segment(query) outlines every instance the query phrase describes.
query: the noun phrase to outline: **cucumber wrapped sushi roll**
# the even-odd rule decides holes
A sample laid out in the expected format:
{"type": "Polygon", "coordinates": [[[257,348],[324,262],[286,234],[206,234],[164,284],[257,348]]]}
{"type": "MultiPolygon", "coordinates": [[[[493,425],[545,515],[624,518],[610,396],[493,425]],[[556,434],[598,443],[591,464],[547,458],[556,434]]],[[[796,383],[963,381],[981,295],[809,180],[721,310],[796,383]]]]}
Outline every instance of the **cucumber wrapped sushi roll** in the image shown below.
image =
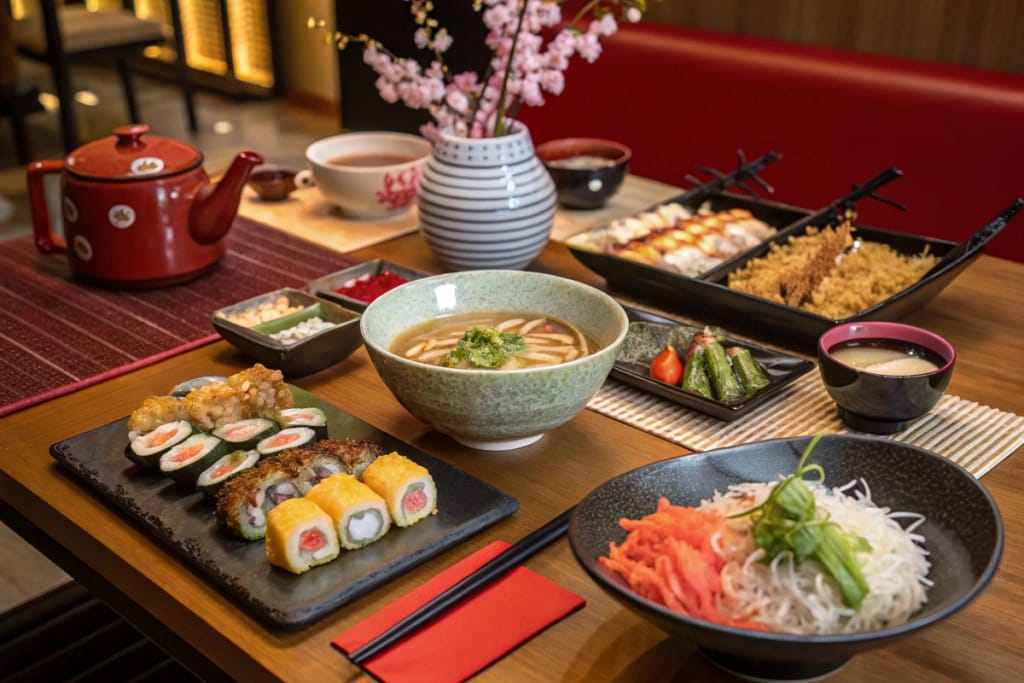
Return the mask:
{"type": "Polygon", "coordinates": [[[232,477],[256,465],[260,458],[260,454],[255,450],[235,450],[221,457],[199,475],[196,481],[196,488],[202,493],[211,497],[215,496],[226,481],[232,477]]]}
{"type": "Polygon", "coordinates": [[[385,500],[369,487],[350,474],[340,473],[326,478],[307,492],[305,498],[315,503],[331,517],[341,546],[347,549],[358,549],[377,540],[386,534],[390,527],[391,519],[385,500]]]}
{"type": "Polygon", "coordinates": [[[162,454],[159,463],[160,470],[178,483],[194,484],[199,474],[225,453],[226,445],[220,438],[204,433],[196,433],[162,454]]]}
{"type": "Polygon", "coordinates": [[[159,426],[151,431],[137,435],[132,438],[126,451],[129,458],[139,464],[149,468],[159,468],[160,458],[166,451],[183,442],[199,430],[187,420],[177,420],[159,426]]]}
{"type": "Polygon", "coordinates": [[[271,564],[296,574],[304,573],[311,568],[331,561],[339,555],[340,548],[331,517],[310,500],[299,498],[285,500],[267,514],[266,550],[267,558],[271,564]]]}
{"type": "Polygon", "coordinates": [[[384,499],[395,524],[400,527],[408,527],[436,512],[437,494],[435,482],[426,468],[396,452],[392,452],[378,457],[364,471],[362,481],[384,499]]]}
{"type": "Polygon", "coordinates": [[[310,446],[316,441],[316,434],[314,429],[306,427],[291,427],[279,431],[262,439],[257,443],[256,448],[262,456],[274,455],[289,449],[310,446]]]}
{"type": "Polygon", "coordinates": [[[286,500],[300,496],[293,479],[298,472],[275,459],[260,461],[255,467],[241,472],[224,483],[216,497],[215,513],[219,525],[228,532],[246,540],[257,540],[265,537],[267,516],[270,510],[286,500]]]}
{"type": "Polygon", "coordinates": [[[328,435],[327,418],[323,410],[315,407],[305,408],[286,408],[278,411],[277,420],[281,428],[300,427],[308,427],[314,429],[317,439],[326,439],[328,435]]]}
{"type": "Polygon", "coordinates": [[[247,451],[255,449],[258,443],[269,436],[277,433],[280,429],[277,422],[268,418],[249,418],[226,424],[213,430],[213,435],[224,440],[230,449],[247,451]]]}

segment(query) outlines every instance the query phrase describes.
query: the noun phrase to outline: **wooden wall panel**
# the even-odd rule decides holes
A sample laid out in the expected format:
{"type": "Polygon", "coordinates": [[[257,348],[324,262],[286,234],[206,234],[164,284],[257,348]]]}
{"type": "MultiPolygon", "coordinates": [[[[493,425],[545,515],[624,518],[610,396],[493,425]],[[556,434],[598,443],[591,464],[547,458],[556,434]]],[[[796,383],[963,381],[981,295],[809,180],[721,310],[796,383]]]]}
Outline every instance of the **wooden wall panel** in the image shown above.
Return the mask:
{"type": "Polygon", "coordinates": [[[1013,72],[1024,72],[1024,0],[649,0],[647,20],[685,25],[704,29],[932,61],[969,65],[1013,72]]]}

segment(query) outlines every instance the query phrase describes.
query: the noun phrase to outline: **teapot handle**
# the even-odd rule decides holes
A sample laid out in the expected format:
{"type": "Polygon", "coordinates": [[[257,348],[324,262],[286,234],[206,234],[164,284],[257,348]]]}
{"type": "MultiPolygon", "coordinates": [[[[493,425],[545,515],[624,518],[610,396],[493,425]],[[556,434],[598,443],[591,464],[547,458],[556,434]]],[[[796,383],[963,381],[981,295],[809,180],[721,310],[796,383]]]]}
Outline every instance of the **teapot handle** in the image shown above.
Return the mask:
{"type": "Polygon", "coordinates": [[[38,250],[43,253],[66,253],[66,241],[53,230],[45,194],[44,181],[44,176],[63,172],[65,165],[64,161],[47,160],[31,162],[27,168],[27,182],[35,243],[38,250]]]}

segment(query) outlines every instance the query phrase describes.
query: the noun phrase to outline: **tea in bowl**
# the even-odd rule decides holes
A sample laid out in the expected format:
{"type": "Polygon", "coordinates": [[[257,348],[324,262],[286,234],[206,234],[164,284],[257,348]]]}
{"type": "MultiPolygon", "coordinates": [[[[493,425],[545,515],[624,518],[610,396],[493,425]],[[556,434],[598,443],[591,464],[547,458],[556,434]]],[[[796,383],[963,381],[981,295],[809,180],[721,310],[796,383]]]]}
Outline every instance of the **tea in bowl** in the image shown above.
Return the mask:
{"type": "Polygon", "coordinates": [[[879,434],[891,434],[905,430],[909,422],[927,413],[938,403],[950,381],[956,359],[955,349],[948,341],[933,332],[902,323],[870,321],[841,324],[825,332],[818,340],[818,356],[820,373],[827,392],[837,405],[840,418],[850,427],[860,431],[879,434]]]}
{"type": "Polygon", "coordinates": [[[344,216],[359,219],[383,218],[406,212],[415,201],[421,172],[431,154],[432,144],[420,136],[395,132],[353,132],[325,138],[311,144],[305,154],[309,168],[299,173],[295,181],[304,186],[315,185],[324,198],[339,208],[344,216]]]}

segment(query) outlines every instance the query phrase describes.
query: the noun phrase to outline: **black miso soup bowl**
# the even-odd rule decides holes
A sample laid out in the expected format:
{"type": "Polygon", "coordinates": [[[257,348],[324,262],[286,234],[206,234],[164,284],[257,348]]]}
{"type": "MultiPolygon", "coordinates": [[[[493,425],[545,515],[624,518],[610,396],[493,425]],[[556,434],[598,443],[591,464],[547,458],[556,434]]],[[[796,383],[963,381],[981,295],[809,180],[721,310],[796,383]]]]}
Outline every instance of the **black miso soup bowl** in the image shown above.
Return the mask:
{"type": "Polygon", "coordinates": [[[847,426],[859,431],[880,434],[890,434],[905,430],[909,422],[929,412],[940,400],[951,379],[956,358],[955,348],[946,339],[925,329],[901,323],[873,321],[843,323],[828,330],[820,336],[817,347],[820,373],[827,392],[837,405],[839,416],[847,426]],[[885,340],[916,345],[935,353],[944,362],[937,370],[922,374],[899,376],[877,374],[854,368],[838,361],[831,353],[833,349],[850,341],[885,340]]]}
{"type": "Polygon", "coordinates": [[[561,138],[538,144],[535,150],[554,181],[559,202],[566,208],[587,210],[600,208],[619,191],[625,176],[631,156],[631,149],[618,142],[596,138],[561,138]],[[581,160],[589,160],[597,165],[587,164],[581,160]]]}

